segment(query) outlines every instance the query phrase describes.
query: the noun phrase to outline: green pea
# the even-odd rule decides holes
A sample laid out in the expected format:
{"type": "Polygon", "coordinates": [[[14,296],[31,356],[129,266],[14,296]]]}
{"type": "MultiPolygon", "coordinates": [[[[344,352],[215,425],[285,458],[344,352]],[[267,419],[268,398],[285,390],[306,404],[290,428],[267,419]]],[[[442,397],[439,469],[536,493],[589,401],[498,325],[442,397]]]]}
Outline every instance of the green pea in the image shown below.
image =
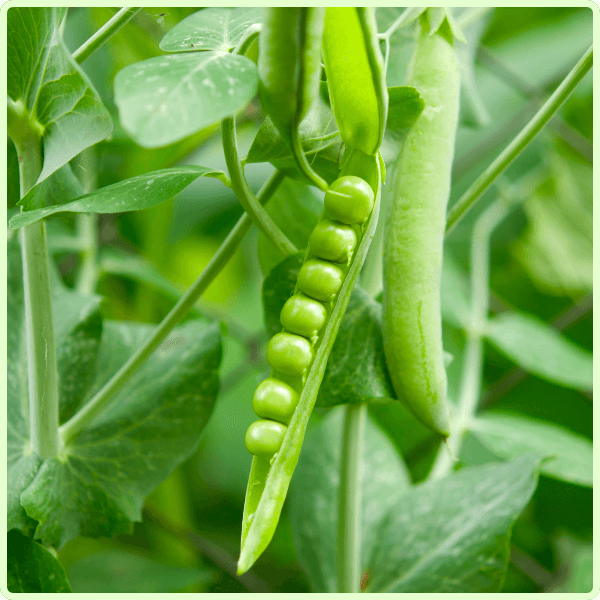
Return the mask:
{"type": "Polygon", "coordinates": [[[320,260],[311,259],[304,263],[299,272],[297,282],[299,289],[308,296],[322,301],[326,301],[334,295],[338,293],[343,283],[344,276],[340,268],[330,263],[320,260]]]}
{"type": "Polygon", "coordinates": [[[373,191],[367,182],[355,176],[344,176],[334,181],[329,187],[324,198],[324,205],[334,218],[343,223],[348,224],[355,224],[363,222],[370,214],[372,210],[374,202],[374,196],[373,191]]]}
{"type": "Polygon", "coordinates": [[[283,382],[273,378],[267,378],[258,386],[254,394],[252,405],[255,413],[260,417],[267,419],[271,419],[288,425],[298,403],[299,397],[296,391],[283,382]]]}
{"type": "Polygon", "coordinates": [[[280,314],[280,320],[284,328],[295,334],[309,338],[320,330],[325,323],[327,316],[327,310],[323,304],[302,294],[296,294],[287,300],[280,314]]]}
{"type": "Polygon", "coordinates": [[[261,419],[251,424],[246,433],[245,438],[245,444],[248,451],[252,454],[256,456],[270,457],[279,451],[287,429],[286,425],[271,420],[261,419]]]}
{"type": "Polygon", "coordinates": [[[270,340],[267,347],[267,361],[274,370],[291,375],[298,375],[304,371],[310,364],[312,360],[312,352],[311,345],[305,338],[289,333],[277,333],[270,340]]]}
{"type": "Polygon", "coordinates": [[[310,237],[309,241],[311,253],[319,258],[333,262],[344,263],[349,260],[358,242],[355,230],[351,227],[327,219],[323,219],[317,224],[310,237]]]}

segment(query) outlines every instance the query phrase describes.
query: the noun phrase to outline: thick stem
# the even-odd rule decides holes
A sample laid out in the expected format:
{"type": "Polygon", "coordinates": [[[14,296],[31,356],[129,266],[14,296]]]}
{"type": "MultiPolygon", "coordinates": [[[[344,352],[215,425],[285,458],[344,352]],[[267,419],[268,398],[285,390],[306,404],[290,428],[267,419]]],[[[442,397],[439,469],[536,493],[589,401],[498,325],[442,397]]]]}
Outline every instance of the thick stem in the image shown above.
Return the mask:
{"type": "Polygon", "coordinates": [[[495,180],[522,152],[548,122],[570,95],[577,85],[590,69],[593,63],[593,51],[591,45],[584,55],[538,112],[506,148],[476,180],[455,204],[448,213],[447,220],[446,233],[450,232],[474,205],[481,196],[492,184],[495,180]]]}
{"type": "Polygon", "coordinates": [[[338,592],[347,593],[360,593],[361,570],[361,536],[362,468],[364,441],[364,433],[367,411],[367,403],[350,404],[345,407],[345,418],[342,442],[338,519],[337,560],[338,592]]]}
{"type": "MultiPolygon", "coordinates": [[[[244,237],[253,225],[248,215],[244,213],[197,279],[158,326],[152,335],[96,394],[84,407],[60,428],[60,436],[65,446],[78,435],[102,411],[137,370],[161,344],[172,330],[192,308],[198,299],[218,275],[233,255],[244,237]]],[[[267,202],[285,176],[277,171],[265,184],[259,194],[260,202],[267,202]]]]}
{"type": "Polygon", "coordinates": [[[250,219],[285,256],[293,254],[298,251],[294,245],[277,226],[257,200],[246,181],[238,153],[234,117],[229,117],[222,120],[222,136],[224,153],[232,188],[250,219]]]}
{"type": "MultiPolygon", "coordinates": [[[[21,229],[27,358],[29,397],[29,412],[31,449],[43,459],[57,455],[59,447],[58,429],[59,407],[57,362],[52,313],[48,255],[45,222],[40,221],[21,229]]],[[[25,135],[13,140],[17,149],[20,168],[20,191],[21,199],[34,186],[42,170],[41,139],[32,129],[23,128],[25,135]]]]}
{"type": "Polygon", "coordinates": [[[72,58],[79,64],[86,60],[92,54],[97,50],[126,24],[132,18],[143,8],[136,8],[124,7],[81,46],[72,54],[72,58]]]}

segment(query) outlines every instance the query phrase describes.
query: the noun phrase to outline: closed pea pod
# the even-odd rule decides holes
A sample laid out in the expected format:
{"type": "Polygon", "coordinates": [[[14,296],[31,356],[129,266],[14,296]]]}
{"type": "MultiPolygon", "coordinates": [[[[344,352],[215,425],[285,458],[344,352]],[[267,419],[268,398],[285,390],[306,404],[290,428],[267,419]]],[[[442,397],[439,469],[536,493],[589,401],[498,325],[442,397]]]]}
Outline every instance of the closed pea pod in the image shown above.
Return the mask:
{"type": "Polygon", "coordinates": [[[444,20],[437,32],[430,32],[428,11],[420,17],[421,30],[411,64],[410,84],[416,87],[425,101],[425,108],[403,143],[396,172],[393,202],[385,238],[383,314],[385,352],[393,385],[399,398],[415,416],[439,435],[447,437],[451,431],[446,400],[446,381],[441,334],[440,283],[447,202],[449,195],[452,161],[458,115],[459,85],[459,71],[448,22],[444,20]]]}
{"type": "Polygon", "coordinates": [[[300,169],[313,184],[323,190],[327,189],[327,184],[312,168],[306,158],[299,139],[299,126],[319,94],[321,67],[321,45],[325,11],[324,7],[270,7],[264,9],[264,24],[259,40],[259,53],[258,66],[260,99],[265,111],[270,117],[291,151],[300,169]]]}

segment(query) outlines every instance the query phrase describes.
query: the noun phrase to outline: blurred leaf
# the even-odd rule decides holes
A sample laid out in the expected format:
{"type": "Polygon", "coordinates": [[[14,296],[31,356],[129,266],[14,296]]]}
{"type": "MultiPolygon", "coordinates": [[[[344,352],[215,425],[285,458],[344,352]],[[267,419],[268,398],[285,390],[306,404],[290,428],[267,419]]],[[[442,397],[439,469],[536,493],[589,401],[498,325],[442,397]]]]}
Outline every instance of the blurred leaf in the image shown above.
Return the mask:
{"type": "Polygon", "coordinates": [[[592,456],[592,443],[589,439],[571,432],[556,424],[540,421],[516,414],[515,415],[490,412],[485,412],[472,422],[471,429],[478,439],[498,457],[506,459],[515,458],[523,454],[534,453],[545,456],[554,456],[555,459],[544,462],[540,471],[549,476],[573,483],[591,487],[593,482],[592,456]]]}
{"type": "MultiPolygon", "coordinates": [[[[174,329],[166,340],[118,393],[105,411],[96,418],[90,426],[67,445],[59,458],[45,459],[30,485],[20,494],[20,501],[28,515],[40,522],[35,534],[47,544],[59,548],[79,534],[90,537],[109,536],[118,531],[129,533],[132,521],[141,521],[141,510],[145,497],[196,449],[203,429],[211,413],[218,389],[218,369],[221,355],[220,326],[194,320],[174,329]]],[[[105,321],[100,349],[96,380],[88,395],[92,397],[125,362],[152,332],[153,327],[139,324],[105,321]]]]}
{"type": "Polygon", "coordinates": [[[167,565],[145,556],[121,550],[113,550],[96,553],[86,556],[70,565],[68,571],[71,584],[75,593],[162,593],[177,592],[192,584],[209,584],[213,578],[213,574],[207,567],[197,568],[167,565]]]}
{"type": "MultiPolygon", "coordinates": [[[[19,214],[12,218],[9,224],[11,228],[19,228],[37,221],[49,215],[60,212],[95,213],[118,213],[148,208],[171,198],[199,177],[203,176],[214,177],[226,182],[226,176],[222,171],[199,166],[182,166],[164,169],[148,173],[104,187],[83,196],[69,203],[30,211],[19,214]]],[[[27,202],[28,194],[22,201],[27,202]]]]}
{"type": "Polygon", "coordinates": [[[593,547],[591,542],[580,540],[568,534],[562,534],[557,539],[555,543],[558,559],[557,561],[564,574],[563,578],[556,586],[549,590],[544,590],[556,593],[584,593],[588,594],[593,591],[593,570],[594,565],[593,556],[593,547]]]}
{"type": "Polygon", "coordinates": [[[487,338],[504,354],[525,370],[547,380],[566,387],[587,391],[592,389],[593,373],[592,354],[563,335],[554,328],[531,315],[520,313],[504,312],[490,320],[486,334],[487,338]]]}
{"type": "Polygon", "coordinates": [[[10,593],[62,593],[71,592],[63,567],[55,557],[45,548],[31,539],[25,536],[19,531],[14,530],[8,532],[7,549],[7,588],[10,593]]]}
{"type": "MultiPolygon", "coordinates": [[[[323,99],[316,103],[302,122],[299,129],[300,140],[308,160],[315,171],[330,183],[337,178],[340,168],[340,153],[341,143],[332,111],[323,99]]],[[[260,162],[270,162],[277,168],[290,177],[306,181],[305,176],[300,173],[295,160],[286,142],[275,127],[269,117],[266,117],[255,138],[243,164],[248,164],[260,162]]]]}
{"type": "Polygon", "coordinates": [[[260,8],[240,7],[232,9],[216,7],[210,7],[199,11],[182,20],[169,31],[160,42],[160,49],[169,52],[177,52],[195,50],[211,50],[228,51],[234,48],[241,40],[247,28],[254,24],[262,22],[262,12],[260,8]]]}
{"type": "MultiPolygon", "coordinates": [[[[475,63],[477,52],[488,25],[493,16],[493,10],[483,14],[465,28],[466,44],[456,44],[455,47],[460,69],[461,85],[460,114],[462,124],[474,127],[485,127],[490,123],[491,117],[485,105],[477,83],[475,71],[475,63]]],[[[469,10],[481,10],[478,8],[473,8],[469,10]]]]}
{"type": "Polygon", "coordinates": [[[409,593],[486,593],[500,592],[509,559],[509,543],[511,530],[517,518],[528,503],[536,487],[539,457],[527,456],[506,463],[467,468],[441,479],[428,481],[396,496],[396,502],[375,533],[376,544],[369,567],[368,592],[409,593]]]}
{"type": "Polygon", "coordinates": [[[408,86],[388,87],[389,103],[386,129],[391,130],[403,137],[416,121],[424,108],[425,104],[419,93],[415,88],[408,86]]]}
{"type": "MultiPolygon", "coordinates": [[[[266,206],[267,211],[277,225],[300,251],[308,246],[308,239],[318,221],[323,209],[323,194],[313,186],[297,181],[285,178],[266,206]]],[[[258,255],[262,272],[267,274],[279,263],[285,258],[282,252],[271,243],[261,232],[258,237],[258,255]]]]}
{"type": "MultiPolygon", "coordinates": [[[[313,592],[337,592],[336,549],[342,440],[345,410],[338,408],[330,412],[306,439],[290,490],[290,508],[295,547],[299,560],[310,580],[313,592]]],[[[389,440],[368,417],[365,425],[361,472],[362,517],[361,560],[363,570],[369,563],[374,548],[377,544],[377,527],[388,511],[394,508],[399,495],[411,485],[408,471],[389,440]]]]}
{"type": "Polygon", "coordinates": [[[513,246],[515,254],[534,281],[544,293],[574,296],[592,291],[593,277],[593,254],[592,250],[593,230],[592,167],[561,156],[556,150],[550,156],[551,177],[544,181],[535,192],[527,197],[524,204],[524,209],[528,219],[528,225],[520,241],[513,246]]]}
{"type": "Polygon", "coordinates": [[[152,58],[126,67],[117,73],[114,84],[115,103],[118,107],[122,126],[137,143],[148,148],[163,146],[181,139],[226,117],[231,116],[248,104],[258,90],[258,77],[256,65],[246,57],[227,53],[210,51],[200,54],[174,54],[152,58]]]}
{"type": "Polygon", "coordinates": [[[43,129],[43,167],[37,182],[42,181],[87,147],[107,137],[112,130],[112,122],[109,114],[88,78],[72,58],[57,30],[64,13],[61,9],[36,7],[14,7],[7,14],[8,42],[7,50],[8,70],[8,95],[23,111],[23,117],[30,127],[36,124],[43,129]]]}

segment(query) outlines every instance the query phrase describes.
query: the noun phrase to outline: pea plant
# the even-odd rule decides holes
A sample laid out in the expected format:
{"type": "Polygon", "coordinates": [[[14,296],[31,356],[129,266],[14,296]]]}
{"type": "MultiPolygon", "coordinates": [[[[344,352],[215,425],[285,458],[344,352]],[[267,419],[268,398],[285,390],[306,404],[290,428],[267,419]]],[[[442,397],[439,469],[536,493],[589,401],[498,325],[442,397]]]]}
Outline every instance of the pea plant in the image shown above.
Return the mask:
{"type": "Polygon", "coordinates": [[[247,8],[12,8],[2,11],[7,27],[8,512],[7,591],[14,592],[591,592],[591,251],[591,12],[583,9],[291,7],[247,8]],[[540,54],[540,35],[550,44],[540,54]],[[564,516],[567,501],[578,509],[564,516]]]}

